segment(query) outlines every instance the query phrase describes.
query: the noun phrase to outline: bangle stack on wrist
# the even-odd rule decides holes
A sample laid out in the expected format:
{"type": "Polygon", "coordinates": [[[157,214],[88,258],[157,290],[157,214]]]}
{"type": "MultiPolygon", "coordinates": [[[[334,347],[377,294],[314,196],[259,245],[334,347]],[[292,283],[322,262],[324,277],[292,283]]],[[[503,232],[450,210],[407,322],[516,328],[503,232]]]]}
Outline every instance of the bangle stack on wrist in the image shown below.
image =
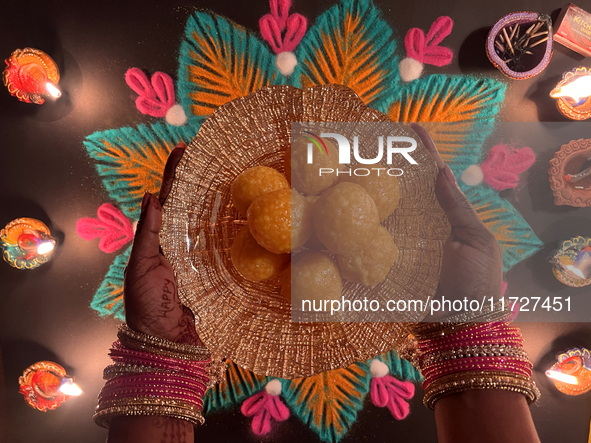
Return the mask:
{"type": "Polygon", "coordinates": [[[417,363],[424,377],[423,387],[425,391],[424,404],[432,410],[438,400],[448,395],[474,389],[498,389],[522,393],[526,396],[529,403],[535,402],[541,393],[531,379],[532,365],[523,347],[523,340],[519,328],[510,326],[507,322],[501,321],[484,323],[473,323],[452,322],[440,324],[430,324],[420,325],[416,333],[418,353],[417,363]]]}
{"type": "Polygon", "coordinates": [[[120,329],[118,335],[119,340],[114,343],[109,354],[114,363],[104,370],[103,377],[107,382],[101,391],[96,412],[93,418],[98,425],[108,427],[112,418],[119,415],[159,415],[187,420],[194,425],[202,424],[204,420],[201,414],[203,403],[202,398],[207,389],[223,379],[224,365],[218,360],[213,361],[207,348],[175,343],[153,336],[134,331],[124,324],[120,329]]]}

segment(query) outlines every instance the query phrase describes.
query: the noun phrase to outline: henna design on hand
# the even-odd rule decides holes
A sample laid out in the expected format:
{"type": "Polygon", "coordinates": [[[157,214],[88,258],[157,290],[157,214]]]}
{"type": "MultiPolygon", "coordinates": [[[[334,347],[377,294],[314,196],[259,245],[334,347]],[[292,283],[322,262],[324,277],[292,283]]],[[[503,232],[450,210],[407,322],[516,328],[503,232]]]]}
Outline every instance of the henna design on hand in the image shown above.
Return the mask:
{"type": "Polygon", "coordinates": [[[200,338],[199,338],[195,329],[195,320],[193,312],[187,307],[181,304],[183,310],[183,314],[179,320],[178,325],[180,330],[178,336],[172,341],[179,343],[185,343],[194,345],[199,346],[203,346],[203,343],[200,338]]]}
{"type": "Polygon", "coordinates": [[[162,298],[162,302],[158,314],[159,317],[167,317],[167,314],[175,310],[180,302],[174,282],[168,279],[165,279],[165,283],[163,287],[162,298]]]}

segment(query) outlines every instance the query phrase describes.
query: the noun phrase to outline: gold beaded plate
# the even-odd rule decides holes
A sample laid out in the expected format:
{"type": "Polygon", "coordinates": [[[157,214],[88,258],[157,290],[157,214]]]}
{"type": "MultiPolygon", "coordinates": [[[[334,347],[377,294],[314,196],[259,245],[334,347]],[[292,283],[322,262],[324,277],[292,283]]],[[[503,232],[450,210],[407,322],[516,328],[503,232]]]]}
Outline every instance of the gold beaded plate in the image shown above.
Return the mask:
{"type": "MultiPolygon", "coordinates": [[[[394,313],[390,322],[339,322],[309,323],[291,322],[291,305],[281,296],[279,280],[255,283],[245,280],[232,266],[229,249],[235,236],[246,221],[231,204],[230,187],[234,179],[246,169],[258,165],[271,166],[283,172],[283,152],[290,144],[291,122],[388,122],[387,116],[366,106],[352,90],[340,85],[322,85],[303,90],[283,85],[263,88],[254,93],[222,105],[207,120],[187,148],[177,169],[171,192],[165,205],[161,238],[162,250],[175,269],[180,299],[195,313],[197,333],[212,353],[229,358],[243,367],[256,373],[288,379],[309,376],[328,370],[346,367],[354,362],[371,358],[400,344],[408,336],[410,325],[423,317],[421,312],[394,313]]],[[[384,307],[388,300],[426,299],[435,294],[439,277],[443,247],[450,231],[448,222],[434,195],[434,183],[437,171],[434,160],[418,139],[418,145],[412,156],[419,163],[399,178],[401,196],[399,207],[383,224],[390,232],[399,248],[399,257],[377,292],[373,292],[384,307]]],[[[346,298],[361,287],[350,282],[342,289],[346,298]]]]}

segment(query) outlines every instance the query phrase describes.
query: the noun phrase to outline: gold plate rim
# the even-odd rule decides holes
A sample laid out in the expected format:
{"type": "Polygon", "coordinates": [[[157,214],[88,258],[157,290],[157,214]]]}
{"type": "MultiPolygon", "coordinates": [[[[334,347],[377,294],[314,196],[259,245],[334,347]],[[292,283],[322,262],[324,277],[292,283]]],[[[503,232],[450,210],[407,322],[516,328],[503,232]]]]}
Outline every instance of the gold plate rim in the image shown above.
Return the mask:
{"type": "MultiPolygon", "coordinates": [[[[257,162],[282,163],[282,150],[289,141],[290,123],[297,121],[347,121],[390,122],[387,116],[365,105],[351,89],[341,85],[324,85],[303,89],[281,85],[267,87],[222,105],[202,125],[198,133],[188,146],[178,167],[171,191],[163,210],[163,223],[160,235],[163,252],[175,269],[180,300],[194,312],[197,332],[212,353],[229,358],[241,366],[256,373],[289,379],[310,376],[324,371],[345,367],[357,361],[366,360],[400,345],[407,337],[413,322],[421,320],[416,315],[406,318],[407,323],[395,322],[357,323],[350,322],[312,323],[296,323],[291,321],[290,306],[278,293],[279,283],[254,283],[245,281],[223,260],[228,255],[228,239],[241,225],[232,215],[229,193],[230,180],[223,183],[215,180],[234,177],[257,162]],[[248,149],[232,148],[244,140],[250,140],[255,146],[248,145],[248,149]],[[311,116],[320,116],[319,120],[306,120],[311,116]],[[213,248],[212,244],[221,244],[226,247],[213,248]]],[[[444,244],[450,232],[449,224],[435,197],[434,184],[438,167],[419,139],[415,153],[419,156],[420,172],[413,175],[412,182],[422,193],[419,200],[407,201],[412,214],[405,221],[420,241],[418,249],[404,269],[413,269],[409,278],[415,277],[411,297],[418,296],[425,300],[436,293],[444,244]]]]}

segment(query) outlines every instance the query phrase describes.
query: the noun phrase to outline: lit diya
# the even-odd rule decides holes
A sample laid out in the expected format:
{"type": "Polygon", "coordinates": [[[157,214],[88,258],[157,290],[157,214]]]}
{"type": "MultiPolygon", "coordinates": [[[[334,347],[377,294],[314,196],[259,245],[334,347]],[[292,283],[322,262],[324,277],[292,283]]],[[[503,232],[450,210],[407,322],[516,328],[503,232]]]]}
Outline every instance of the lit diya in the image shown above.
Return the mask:
{"type": "Polygon", "coordinates": [[[591,139],[574,140],[562,146],[550,162],[549,176],[550,184],[554,194],[556,205],[568,205],[578,207],[582,207],[591,206],[591,139]]]}
{"type": "Polygon", "coordinates": [[[550,369],[546,371],[546,375],[553,380],[556,387],[559,391],[567,395],[578,395],[583,394],[591,390],[591,354],[589,350],[584,348],[574,348],[558,356],[558,360],[550,369]]]}
{"type": "Polygon", "coordinates": [[[560,112],[565,116],[573,120],[585,120],[591,117],[591,100],[588,99],[591,95],[591,69],[583,67],[579,67],[563,74],[563,78],[550,93],[551,97],[557,99],[557,106],[560,112]]]}
{"type": "Polygon", "coordinates": [[[582,287],[591,284],[591,238],[579,236],[560,243],[559,248],[552,253],[549,260],[553,267],[553,272],[556,278],[565,285],[573,287],[582,287]]]}
{"type": "Polygon", "coordinates": [[[9,223],[4,229],[0,231],[0,246],[3,250],[3,259],[12,266],[19,269],[33,269],[49,261],[51,254],[55,247],[56,241],[52,238],[48,227],[40,221],[32,218],[19,218],[9,223]]]}
{"type": "Polygon", "coordinates": [[[51,96],[56,98],[61,96],[61,92],[57,87],[60,76],[58,67],[54,60],[47,54],[41,50],[29,48],[15,50],[8,59],[5,59],[6,67],[3,72],[3,81],[10,94],[16,97],[23,102],[40,104],[44,103],[46,97],[51,96]]]}
{"type": "Polygon", "coordinates": [[[42,361],[34,364],[27,368],[19,379],[20,392],[30,406],[40,411],[53,410],[58,407],[71,396],[79,396],[82,392],[78,385],[74,381],[74,377],[68,376],[64,368],[56,363],[46,361],[42,361]]]}

